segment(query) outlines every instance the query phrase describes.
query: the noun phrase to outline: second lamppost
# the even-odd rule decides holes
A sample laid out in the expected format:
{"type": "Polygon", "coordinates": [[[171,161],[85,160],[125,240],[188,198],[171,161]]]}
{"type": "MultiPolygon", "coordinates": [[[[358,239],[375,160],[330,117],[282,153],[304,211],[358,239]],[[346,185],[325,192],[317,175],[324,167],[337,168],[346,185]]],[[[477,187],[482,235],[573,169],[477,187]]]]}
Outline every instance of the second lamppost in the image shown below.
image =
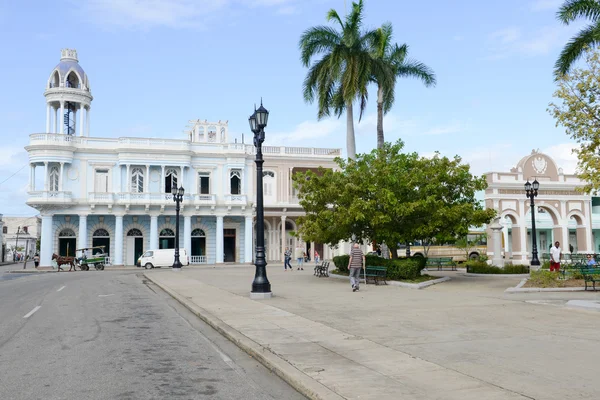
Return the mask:
{"type": "Polygon", "coordinates": [[[263,106],[261,100],[261,106],[250,116],[249,121],[250,127],[254,135],[254,145],[256,149],[256,165],[257,169],[256,190],[256,219],[256,234],[255,267],[255,276],[252,285],[251,298],[270,298],[272,295],[270,282],[267,279],[264,240],[264,215],[263,192],[263,167],[262,144],[265,138],[265,134],[264,129],[267,125],[269,112],[263,106]]]}
{"type": "Polygon", "coordinates": [[[524,186],[525,186],[526,195],[530,200],[532,223],[532,257],[530,265],[533,266],[540,266],[540,262],[538,258],[537,240],[536,236],[535,213],[535,205],[534,198],[538,196],[539,183],[536,178],[531,184],[528,179],[524,186]]]}
{"type": "Polygon", "coordinates": [[[177,185],[174,184],[172,188],[171,192],[173,199],[176,204],[176,213],[175,236],[174,262],[172,266],[173,270],[177,271],[181,271],[182,263],[180,262],[179,245],[179,221],[180,205],[183,200],[184,192],[184,188],[182,187],[177,188],[177,185]]]}

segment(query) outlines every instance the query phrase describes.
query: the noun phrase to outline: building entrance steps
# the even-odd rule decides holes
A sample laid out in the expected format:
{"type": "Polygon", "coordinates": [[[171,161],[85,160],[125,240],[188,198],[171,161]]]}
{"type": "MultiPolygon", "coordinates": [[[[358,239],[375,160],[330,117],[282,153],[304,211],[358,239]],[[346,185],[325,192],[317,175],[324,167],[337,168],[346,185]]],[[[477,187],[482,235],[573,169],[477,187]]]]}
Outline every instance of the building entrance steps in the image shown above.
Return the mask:
{"type": "MultiPolygon", "coordinates": [[[[270,270],[275,298],[270,300],[252,301],[239,285],[245,282],[249,293],[252,274],[252,268],[221,271],[197,270],[185,270],[178,274],[167,271],[146,271],[147,277],[240,347],[255,357],[306,396],[313,399],[428,399],[487,399],[525,399],[529,397],[476,377],[415,356],[378,342],[375,338],[383,336],[389,327],[375,324],[367,318],[361,323],[361,316],[351,311],[356,308],[353,304],[363,302],[370,291],[380,291],[379,287],[363,287],[364,293],[352,293],[347,282],[342,283],[349,298],[338,314],[347,318],[348,328],[358,323],[363,330],[371,330],[370,336],[355,333],[356,329],[343,329],[337,324],[328,323],[330,308],[318,313],[309,312],[319,308],[319,303],[331,303],[331,291],[325,291],[325,286],[341,289],[342,284],[339,280],[312,280],[322,294],[310,301],[306,298],[294,298],[295,290],[311,288],[311,280],[307,274],[270,270]],[[290,304],[287,310],[277,306],[278,302],[286,302],[290,304]],[[310,313],[312,318],[299,314],[310,313]]],[[[381,288],[391,295],[389,288],[381,288]]],[[[409,289],[390,288],[397,291],[409,289]]]]}

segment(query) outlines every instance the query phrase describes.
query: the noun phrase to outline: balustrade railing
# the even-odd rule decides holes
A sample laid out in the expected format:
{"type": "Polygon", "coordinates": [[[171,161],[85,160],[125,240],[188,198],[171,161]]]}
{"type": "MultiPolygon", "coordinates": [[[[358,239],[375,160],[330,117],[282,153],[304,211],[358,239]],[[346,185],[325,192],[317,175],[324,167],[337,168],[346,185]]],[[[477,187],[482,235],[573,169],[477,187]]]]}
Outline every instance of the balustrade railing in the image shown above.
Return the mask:
{"type": "Polygon", "coordinates": [[[113,193],[101,192],[91,192],[89,193],[88,194],[88,200],[92,202],[97,202],[112,203],[113,201],[113,193]]]}
{"type": "Polygon", "coordinates": [[[247,202],[247,196],[245,195],[225,195],[225,200],[226,204],[246,204],[247,202]]]}
{"type": "Polygon", "coordinates": [[[32,191],[28,193],[29,198],[28,199],[29,202],[33,201],[35,202],[39,201],[50,202],[70,202],[72,199],[72,192],[68,191],[32,191]]]}
{"type": "Polygon", "coordinates": [[[203,264],[207,263],[207,257],[205,256],[196,256],[192,255],[190,258],[190,264],[203,264]]]}

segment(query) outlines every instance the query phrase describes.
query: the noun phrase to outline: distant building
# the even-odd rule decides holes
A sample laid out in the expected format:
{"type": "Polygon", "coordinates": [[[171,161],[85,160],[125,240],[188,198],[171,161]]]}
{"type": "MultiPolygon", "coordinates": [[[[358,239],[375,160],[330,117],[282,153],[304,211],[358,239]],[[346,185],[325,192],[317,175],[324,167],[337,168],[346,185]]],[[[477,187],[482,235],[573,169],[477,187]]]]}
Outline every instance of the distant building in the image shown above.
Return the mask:
{"type": "Polygon", "coordinates": [[[2,237],[4,250],[4,261],[10,261],[14,260],[17,253],[22,256],[28,254],[31,258],[36,252],[36,244],[40,237],[41,218],[39,216],[29,217],[13,217],[3,216],[2,237]]]}
{"type": "MultiPolygon", "coordinates": [[[[531,183],[536,178],[540,184],[539,193],[535,200],[535,213],[538,255],[541,260],[543,253],[548,253],[553,242],[559,241],[564,253],[568,253],[571,245],[574,253],[600,253],[600,198],[587,195],[578,190],[586,184],[577,176],[564,173],[548,155],[534,151],[520,160],[517,166],[506,172],[493,172],[486,174],[488,186],[485,192],[485,207],[495,209],[501,218],[500,222],[504,225],[503,236],[503,248],[505,261],[511,260],[515,263],[530,263],[532,247],[531,232],[531,212],[530,201],[525,194],[524,185],[528,179],[531,183]]],[[[493,242],[488,239],[488,256],[493,256],[493,242]]]]}
{"type": "MultiPolygon", "coordinates": [[[[150,249],[173,248],[175,232],[175,205],[170,192],[173,185],[184,186],[185,192],[180,228],[180,247],[187,249],[193,263],[252,262],[255,237],[254,230],[256,188],[255,149],[251,144],[233,142],[228,137],[228,121],[193,120],[184,140],[166,138],[94,137],[90,136],[90,116],[92,97],[89,79],[79,64],[76,50],[64,49],[59,63],[49,75],[44,93],[47,108],[45,132],[32,134],[27,149],[31,166],[28,204],[40,211],[42,220],[41,233],[41,266],[50,266],[52,253],[73,256],[76,249],[103,245],[110,262],[115,265],[133,265],[143,252],[150,249]],[[41,173],[44,178],[42,186],[37,188],[35,176],[41,173]]],[[[296,228],[296,218],[304,214],[292,184],[294,174],[323,167],[336,168],[334,158],[341,155],[341,149],[274,146],[263,146],[264,166],[265,239],[267,259],[282,261],[285,247],[303,246],[310,255],[315,248],[325,258],[333,257],[333,250],[316,243],[306,243],[291,234],[296,228]]]]}

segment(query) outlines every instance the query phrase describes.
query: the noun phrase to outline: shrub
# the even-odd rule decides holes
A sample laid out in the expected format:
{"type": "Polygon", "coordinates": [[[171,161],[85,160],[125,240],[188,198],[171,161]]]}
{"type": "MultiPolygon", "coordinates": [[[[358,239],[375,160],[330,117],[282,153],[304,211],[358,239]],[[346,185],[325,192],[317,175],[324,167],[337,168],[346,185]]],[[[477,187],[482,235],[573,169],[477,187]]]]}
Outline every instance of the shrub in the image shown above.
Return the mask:
{"type": "Polygon", "coordinates": [[[541,269],[548,270],[549,270],[550,266],[550,261],[543,261],[541,268],[541,269]]]}
{"type": "Polygon", "coordinates": [[[544,270],[540,270],[536,271],[531,271],[530,278],[528,282],[531,286],[536,287],[559,287],[564,286],[564,282],[560,282],[556,280],[557,276],[556,273],[544,270]]]}
{"type": "Polygon", "coordinates": [[[332,259],[337,269],[341,272],[349,273],[348,268],[349,259],[349,255],[340,255],[342,256],[337,256],[332,259]]]}
{"type": "Polygon", "coordinates": [[[387,278],[391,280],[414,279],[421,276],[421,270],[423,269],[424,263],[421,263],[420,261],[413,258],[403,258],[405,259],[389,260],[389,264],[387,267],[387,278]]]}
{"type": "Polygon", "coordinates": [[[470,261],[466,263],[467,265],[467,273],[490,274],[524,274],[529,273],[529,267],[525,265],[507,265],[503,268],[495,266],[491,266],[481,262],[477,261],[470,261]]]}

